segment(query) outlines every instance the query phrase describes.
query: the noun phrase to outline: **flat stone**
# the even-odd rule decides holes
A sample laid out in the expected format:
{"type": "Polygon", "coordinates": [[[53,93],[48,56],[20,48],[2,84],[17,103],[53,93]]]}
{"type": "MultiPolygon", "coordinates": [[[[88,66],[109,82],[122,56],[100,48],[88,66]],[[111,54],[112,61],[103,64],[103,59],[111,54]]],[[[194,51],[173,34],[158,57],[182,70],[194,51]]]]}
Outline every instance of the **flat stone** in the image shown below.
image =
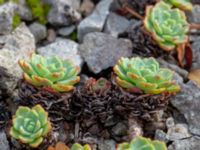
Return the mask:
{"type": "Polygon", "coordinates": [[[21,23],[12,33],[6,36],[6,38],[4,48],[6,48],[10,50],[17,51],[25,51],[27,52],[35,50],[35,40],[33,35],[28,28],[24,23],[21,23]]]}
{"type": "Polygon", "coordinates": [[[6,136],[5,132],[1,131],[0,134],[0,144],[1,148],[0,149],[3,150],[10,150],[9,143],[6,136]]]}
{"type": "Polygon", "coordinates": [[[200,89],[193,81],[189,81],[189,82],[185,84],[181,84],[181,91],[174,96],[170,101],[173,106],[180,111],[181,114],[183,114],[187,121],[189,127],[189,131],[194,134],[199,134],[200,136],[200,122],[199,124],[200,117],[199,113],[200,99],[200,89]]]}
{"type": "Polygon", "coordinates": [[[168,129],[167,135],[167,139],[168,137],[169,141],[173,141],[182,139],[186,138],[191,137],[191,135],[188,131],[187,125],[183,124],[176,124],[176,125],[168,129]]]}
{"type": "Polygon", "coordinates": [[[118,15],[114,13],[110,13],[108,17],[104,28],[104,32],[109,34],[115,37],[118,37],[118,34],[122,33],[127,29],[130,24],[129,20],[124,17],[118,15]]]}
{"type": "Polygon", "coordinates": [[[200,146],[200,138],[195,136],[193,137],[181,140],[178,140],[172,143],[168,148],[168,150],[199,150],[200,146]]]}
{"type": "Polygon", "coordinates": [[[130,40],[126,39],[117,39],[111,36],[104,33],[97,32],[93,32],[88,34],[84,37],[83,44],[80,45],[79,48],[82,58],[83,57],[87,64],[89,68],[92,72],[97,74],[98,73],[105,69],[110,68],[108,67],[113,67],[121,57],[127,57],[131,56],[132,52],[131,50],[132,48],[132,43],[130,40]]]}
{"type": "Polygon", "coordinates": [[[35,37],[35,41],[38,42],[46,38],[47,34],[47,30],[46,26],[36,22],[32,23],[29,27],[29,28],[31,32],[34,36],[35,37]]]}
{"type": "Polygon", "coordinates": [[[58,31],[58,34],[62,36],[68,36],[74,31],[76,27],[73,25],[72,26],[60,28],[58,31]]]}
{"type": "Polygon", "coordinates": [[[83,20],[82,20],[78,26],[78,37],[79,41],[82,41],[84,36],[88,33],[98,31],[102,31],[104,25],[107,17],[109,13],[109,8],[113,0],[101,0],[97,5],[95,9],[92,13],[92,14],[87,17],[83,20]]]}
{"type": "Polygon", "coordinates": [[[50,44],[45,46],[38,49],[37,50],[38,53],[44,56],[54,56],[56,55],[61,58],[65,60],[70,60],[76,65],[80,67],[82,67],[81,66],[83,62],[81,56],[79,54],[78,48],[78,44],[76,42],[66,39],[57,38],[56,41],[50,44]]]}

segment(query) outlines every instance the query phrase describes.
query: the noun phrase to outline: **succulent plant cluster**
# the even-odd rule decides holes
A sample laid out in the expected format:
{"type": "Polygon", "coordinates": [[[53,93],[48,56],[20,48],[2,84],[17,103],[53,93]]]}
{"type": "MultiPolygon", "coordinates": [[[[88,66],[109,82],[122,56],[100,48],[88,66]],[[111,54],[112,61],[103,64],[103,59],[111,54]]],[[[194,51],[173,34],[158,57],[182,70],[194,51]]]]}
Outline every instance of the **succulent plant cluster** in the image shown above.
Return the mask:
{"type": "Polygon", "coordinates": [[[106,94],[111,88],[111,83],[107,80],[104,78],[100,78],[97,80],[93,78],[89,78],[86,82],[86,83],[85,87],[87,91],[92,92],[94,95],[94,93],[99,95],[106,94]]]}
{"type": "Polygon", "coordinates": [[[87,144],[86,144],[83,146],[77,143],[73,144],[71,148],[71,149],[63,143],[62,142],[58,142],[55,147],[50,146],[49,148],[48,146],[48,150],[92,150],[90,146],[87,144]]]}
{"type": "Polygon", "coordinates": [[[164,1],[172,5],[173,5],[173,6],[183,10],[192,10],[193,7],[191,2],[189,1],[191,0],[166,0],[164,1]]]}
{"type": "Polygon", "coordinates": [[[167,149],[166,145],[162,142],[158,141],[152,141],[149,139],[142,137],[138,136],[140,137],[137,137],[134,139],[129,143],[123,143],[118,145],[117,150],[167,150],[167,149]]]}
{"type": "Polygon", "coordinates": [[[177,45],[185,43],[189,40],[187,34],[189,30],[189,24],[186,19],[186,16],[184,12],[177,8],[172,8],[172,5],[169,4],[162,1],[158,3],[154,6],[147,6],[146,11],[146,15],[144,21],[144,25],[146,30],[151,34],[153,38],[159,46],[163,49],[167,51],[170,51],[176,48],[177,45]]]}
{"type": "Polygon", "coordinates": [[[46,58],[36,54],[32,54],[30,62],[27,62],[23,60],[19,60],[19,64],[22,69],[23,69],[24,73],[23,75],[25,80],[29,83],[35,86],[44,87],[49,87],[56,91],[61,92],[66,92],[70,91],[74,89],[74,84],[78,83],[80,81],[80,77],[78,76],[77,76],[80,70],[79,67],[75,67],[71,62],[66,60],[67,61],[62,60],[55,56],[46,58]]]}
{"type": "Polygon", "coordinates": [[[44,137],[45,136],[49,133],[52,127],[50,122],[48,119],[48,114],[40,105],[36,105],[31,109],[27,107],[21,106],[18,109],[13,117],[13,125],[10,130],[10,135],[14,138],[20,140],[22,143],[27,144],[32,147],[35,148],[39,146],[42,142],[44,137]]]}
{"type": "Polygon", "coordinates": [[[146,58],[142,59],[138,57],[134,57],[130,59],[128,58],[121,58],[115,66],[114,69],[115,74],[117,75],[115,79],[116,79],[117,84],[123,88],[128,89],[133,89],[138,88],[145,92],[143,93],[155,94],[159,94],[165,92],[170,93],[174,93],[178,92],[181,88],[174,82],[176,81],[172,81],[173,76],[173,72],[171,70],[159,67],[159,63],[153,58],[146,58]]]}

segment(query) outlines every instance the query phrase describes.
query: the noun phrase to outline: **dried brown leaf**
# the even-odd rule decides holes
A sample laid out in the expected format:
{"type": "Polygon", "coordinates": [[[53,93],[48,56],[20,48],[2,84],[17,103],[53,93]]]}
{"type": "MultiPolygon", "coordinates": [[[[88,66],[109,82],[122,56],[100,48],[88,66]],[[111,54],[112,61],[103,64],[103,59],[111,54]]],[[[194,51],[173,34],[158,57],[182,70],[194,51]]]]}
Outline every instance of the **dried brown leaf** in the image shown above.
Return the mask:
{"type": "Polygon", "coordinates": [[[198,85],[199,87],[200,85],[200,69],[197,69],[193,70],[189,73],[188,78],[193,81],[195,81],[198,85]]]}
{"type": "Polygon", "coordinates": [[[55,148],[51,146],[47,148],[49,149],[46,150],[71,150],[62,142],[58,142],[55,147],[55,148]]]}

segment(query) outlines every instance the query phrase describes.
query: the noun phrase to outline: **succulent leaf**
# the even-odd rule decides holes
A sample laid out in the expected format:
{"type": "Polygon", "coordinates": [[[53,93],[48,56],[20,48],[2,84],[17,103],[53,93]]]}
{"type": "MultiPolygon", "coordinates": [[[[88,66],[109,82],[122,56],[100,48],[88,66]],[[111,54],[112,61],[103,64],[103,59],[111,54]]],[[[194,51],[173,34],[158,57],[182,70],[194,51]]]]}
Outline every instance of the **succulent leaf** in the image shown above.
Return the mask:
{"type": "Polygon", "coordinates": [[[96,95],[103,95],[107,93],[111,88],[111,84],[108,80],[104,78],[100,78],[97,80],[93,78],[90,78],[86,81],[85,88],[88,90],[86,91],[96,95]]]}
{"type": "Polygon", "coordinates": [[[43,137],[47,135],[50,131],[52,127],[50,122],[48,119],[48,114],[40,105],[36,105],[31,109],[27,107],[21,106],[20,106],[16,112],[15,116],[13,116],[13,121],[12,119],[13,125],[10,130],[10,135],[14,138],[19,140],[23,143],[27,144],[32,147],[35,148],[39,146],[42,142],[43,141],[43,137]]]}
{"type": "Polygon", "coordinates": [[[70,150],[91,150],[91,147],[87,144],[86,144],[83,146],[77,143],[76,143],[74,144],[73,144],[70,150]]]}
{"type": "Polygon", "coordinates": [[[191,0],[165,0],[165,2],[169,3],[175,7],[179,8],[183,10],[192,10],[193,7],[191,2],[189,1],[191,0]]]}
{"type": "MultiPolygon", "coordinates": [[[[160,47],[167,51],[170,51],[174,49],[178,44],[182,44],[188,41],[188,37],[187,34],[189,30],[189,24],[186,19],[185,13],[182,11],[176,8],[172,8],[172,5],[169,4],[163,1],[159,1],[155,6],[147,6],[146,11],[146,15],[144,21],[144,25],[147,31],[152,35],[153,39],[157,42],[160,47]]],[[[186,0],[173,0],[176,1],[188,1],[186,0]]],[[[165,0],[168,1],[174,1],[172,0],[165,0]]]]}
{"type": "Polygon", "coordinates": [[[129,143],[123,143],[118,145],[117,150],[167,150],[167,148],[165,144],[165,143],[158,141],[153,141],[149,139],[142,137],[138,136],[129,143]]]}
{"type": "Polygon", "coordinates": [[[159,68],[159,65],[157,61],[153,58],[146,58],[142,59],[138,57],[134,57],[136,58],[127,59],[121,58],[118,62],[114,67],[114,71],[116,75],[116,83],[123,88],[127,89],[138,88],[145,92],[145,93],[154,94],[159,94],[164,92],[175,93],[179,91],[180,89],[179,85],[178,85],[172,80],[173,76],[173,72],[171,70],[164,68],[159,68]],[[123,74],[121,71],[118,70],[123,70],[123,74]],[[126,63],[126,66],[122,65],[126,63]]]}
{"type": "Polygon", "coordinates": [[[26,81],[31,84],[35,86],[44,87],[50,87],[56,91],[61,92],[67,92],[74,89],[74,85],[80,81],[80,77],[78,76],[77,76],[80,70],[79,67],[74,66],[70,61],[66,61],[62,60],[55,56],[46,58],[36,54],[32,54],[30,62],[27,62],[23,60],[19,60],[19,64],[22,69],[24,72],[23,76],[26,81]]]}
{"type": "Polygon", "coordinates": [[[55,147],[50,146],[50,148],[49,146],[47,150],[70,150],[68,146],[67,146],[63,143],[62,142],[58,142],[55,147]]]}

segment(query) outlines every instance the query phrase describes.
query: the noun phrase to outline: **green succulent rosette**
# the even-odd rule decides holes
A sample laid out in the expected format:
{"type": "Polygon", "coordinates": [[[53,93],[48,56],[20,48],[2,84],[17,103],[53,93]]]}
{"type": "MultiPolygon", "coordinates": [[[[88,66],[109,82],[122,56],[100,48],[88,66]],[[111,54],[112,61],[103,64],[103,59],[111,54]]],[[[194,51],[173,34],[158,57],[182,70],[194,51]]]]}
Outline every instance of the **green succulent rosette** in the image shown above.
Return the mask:
{"type": "Polygon", "coordinates": [[[50,131],[52,129],[50,121],[48,119],[48,114],[40,105],[36,105],[31,109],[27,107],[20,106],[13,117],[12,121],[13,125],[10,130],[10,135],[14,138],[20,140],[22,143],[27,144],[32,147],[35,148],[39,146],[42,142],[45,135],[46,136],[50,131]]]}
{"type": "Polygon", "coordinates": [[[173,6],[183,10],[192,10],[193,6],[191,2],[189,1],[191,0],[163,0],[166,2],[172,5],[173,6]]]}
{"type": "Polygon", "coordinates": [[[73,144],[70,150],[92,150],[90,146],[91,145],[86,144],[83,146],[78,143],[74,143],[76,144],[73,144]]]}
{"type": "Polygon", "coordinates": [[[153,38],[161,48],[167,51],[170,51],[176,48],[177,45],[185,43],[188,41],[188,36],[187,34],[189,30],[189,25],[186,19],[185,13],[182,11],[176,8],[172,8],[172,5],[170,5],[162,1],[158,3],[154,6],[147,6],[146,11],[146,15],[144,21],[144,26],[147,31],[151,34],[153,38]]]}
{"type": "Polygon", "coordinates": [[[169,93],[175,93],[179,91],[180,90],[180,86],[176,84],[176,82],[172,80],[173,76],[173,72],[170,70],[165,68],[161,68],[159,67],[159,63],[153,58],[146,58],[142,59],[138,57],[134,57],[130,59],[128,58],[121,58],[118,62],[114,67],[114,72],[116,75],[115,80],[116,78],[116,83],[123,88],[128,89],[133,89],[137,88],[141,89],[144,93],[155,94],[159,94],[164,92],[169,93]]]}
{"type": "Polygon", "coordinates": [[[157,141],[153,141],[147,138],[141,137],[137,137],[134,139],[129,143],[124,143],[120,144],[117,146],[117,150],[167,150],[167,148],[164,142],[157,141]]]}
{"type": "Polygon", "coordinates": [[[22,69],[23,69],[24,73],[23,75],[25,80],[29,83],[35,86],[40,87],[49,87],[59,92],[66,92],[70,91],[74,89],[74,85],[80,81],[80,77],[78,76],[77,76],[80,70],[80,68],[73,65],[72,62],[66,60],[62,60],[55,56],[46,58],[36,54],[32,54],[30,62],[27,62],[23,60],[19,60],[19,64],[22,69]]]}

